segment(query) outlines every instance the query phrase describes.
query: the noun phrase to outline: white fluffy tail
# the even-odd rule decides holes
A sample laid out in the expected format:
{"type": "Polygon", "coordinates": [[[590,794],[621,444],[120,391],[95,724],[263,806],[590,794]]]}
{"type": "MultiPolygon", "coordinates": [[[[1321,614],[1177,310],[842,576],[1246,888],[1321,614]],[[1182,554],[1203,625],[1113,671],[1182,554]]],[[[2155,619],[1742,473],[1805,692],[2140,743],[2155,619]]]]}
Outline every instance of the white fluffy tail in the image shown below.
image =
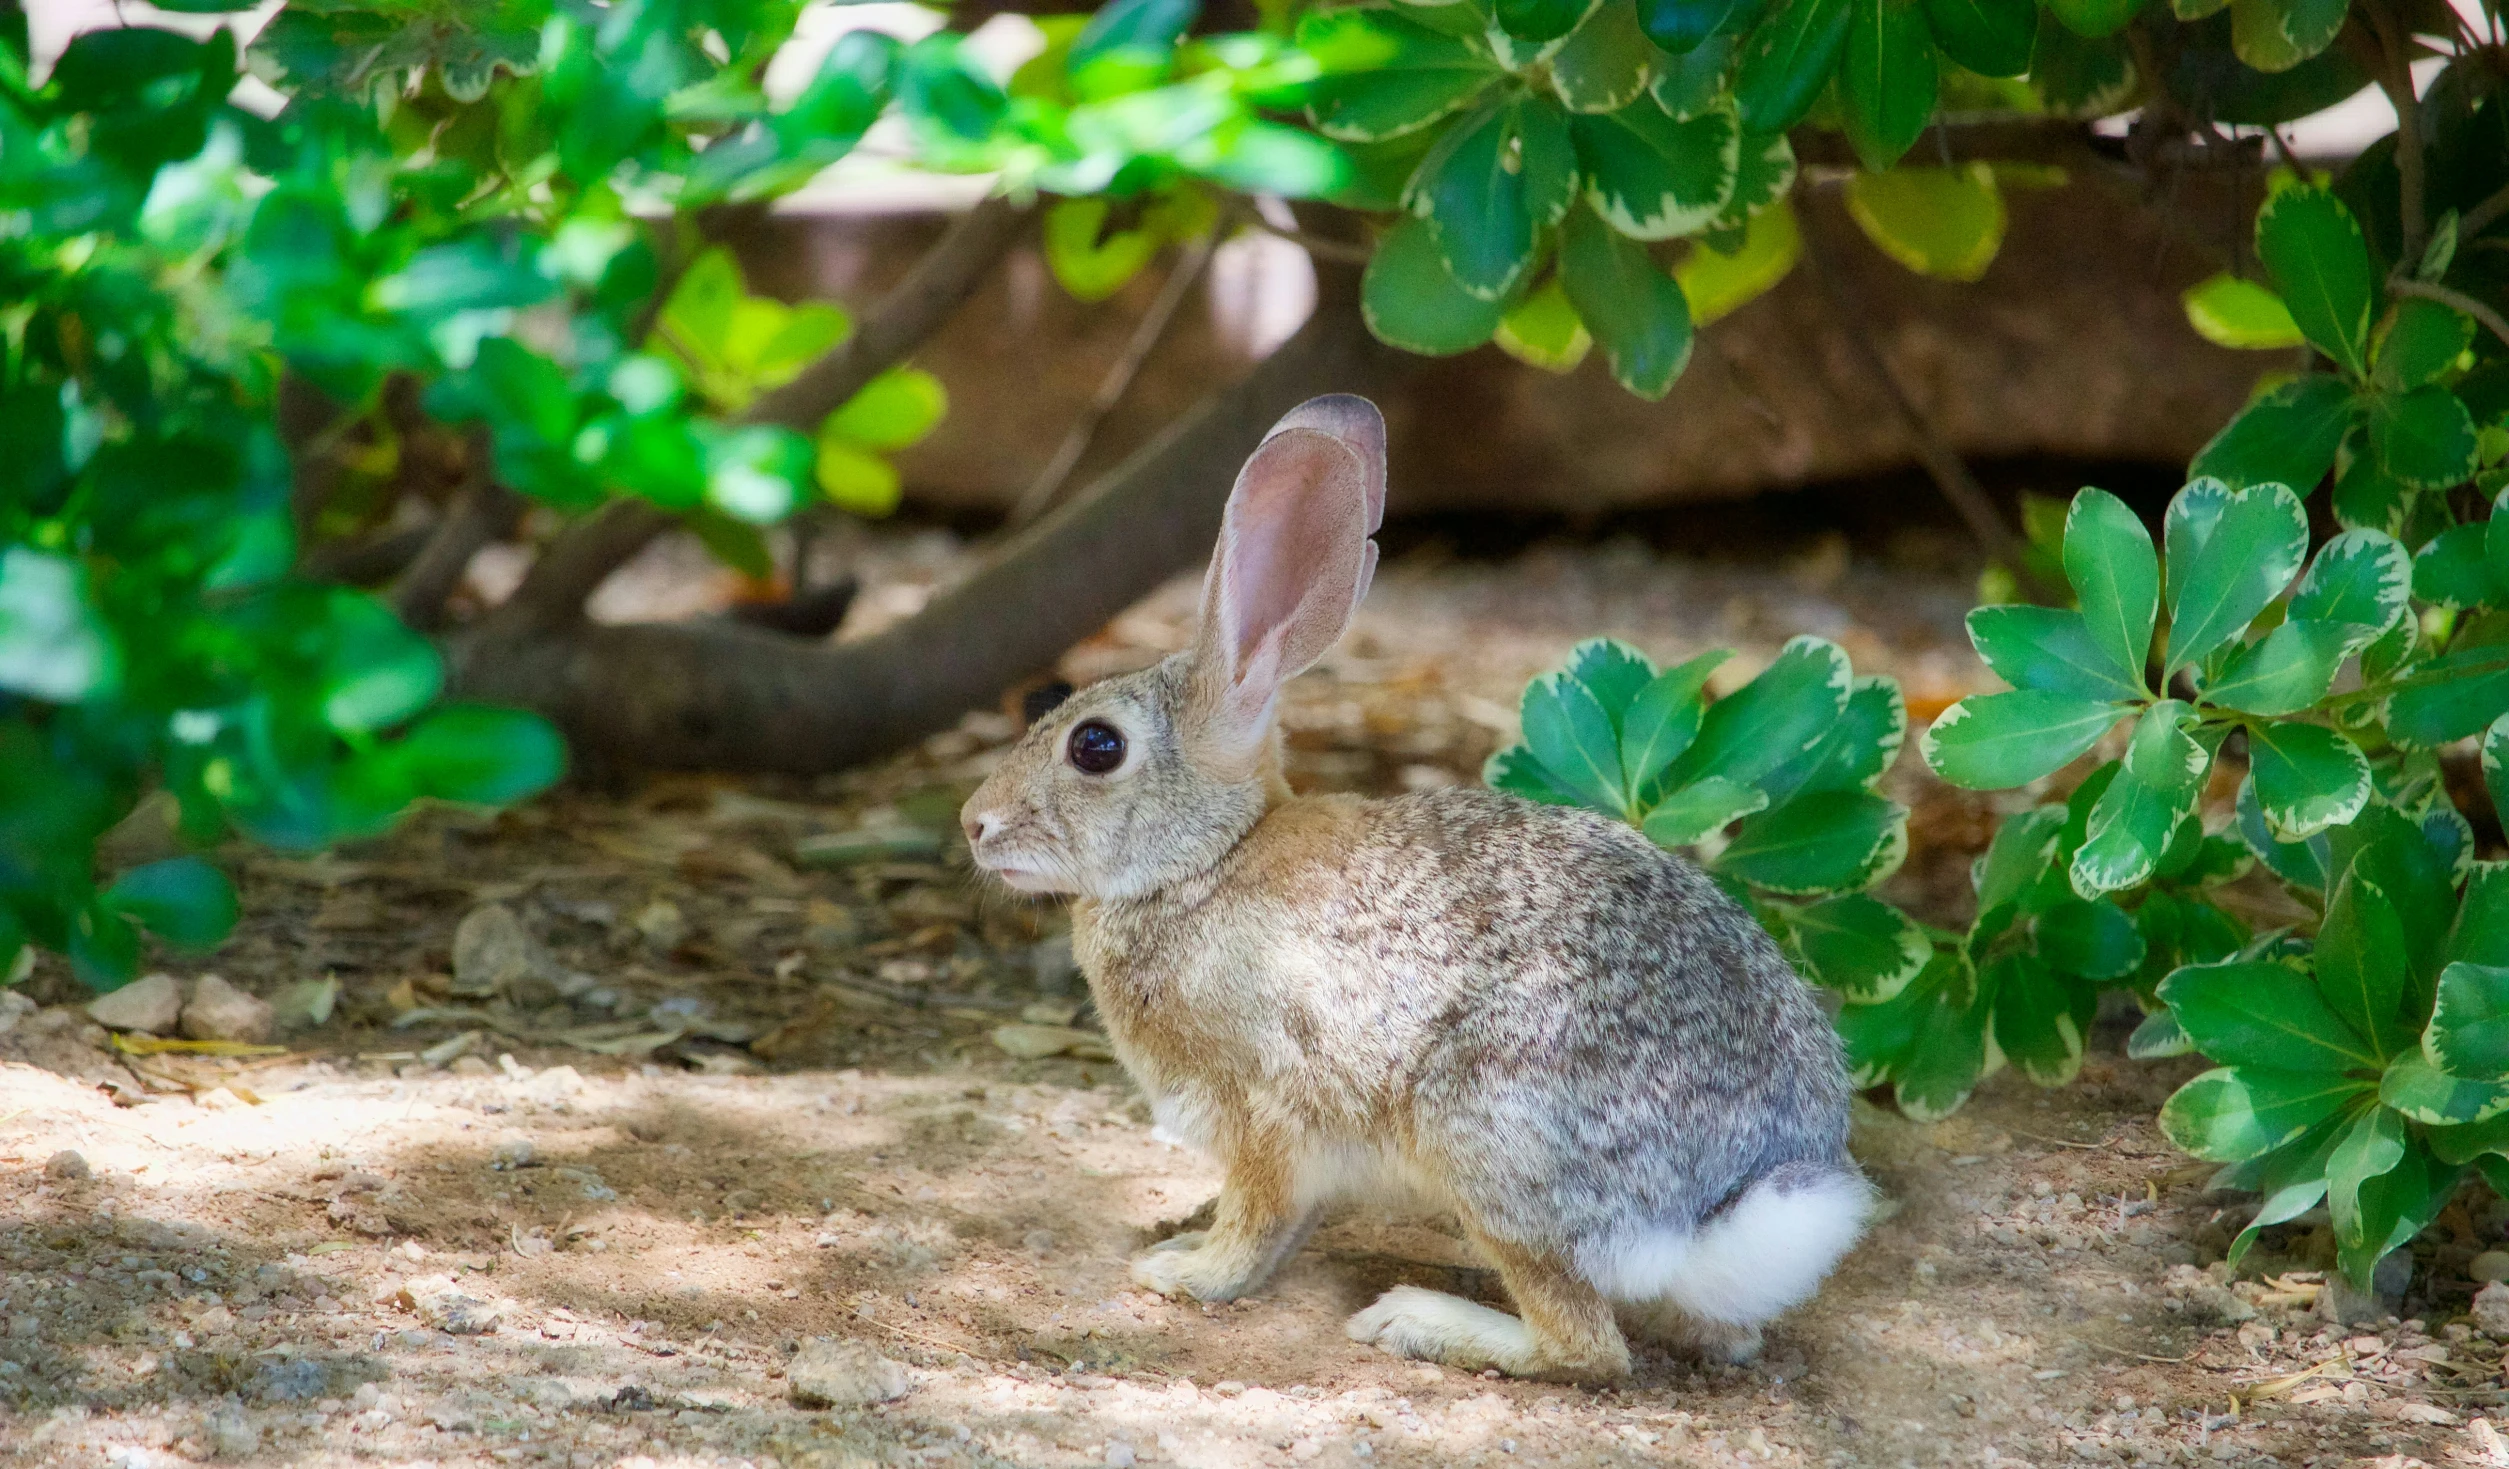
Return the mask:
{"type": "Polygon", "coordinates": [[[1643,1227],[1588,1242],[1576,1251],[1577,1267],[1606,1297],[1623,1302],[1665,1302],[1702,1321],[1754,1327],[1807,1300],[1863,1232],[1873,1201],[1872,1187],[1847,1167],[1795,1163],[1775,1169],[1693,1231],[1643,1227]]]}

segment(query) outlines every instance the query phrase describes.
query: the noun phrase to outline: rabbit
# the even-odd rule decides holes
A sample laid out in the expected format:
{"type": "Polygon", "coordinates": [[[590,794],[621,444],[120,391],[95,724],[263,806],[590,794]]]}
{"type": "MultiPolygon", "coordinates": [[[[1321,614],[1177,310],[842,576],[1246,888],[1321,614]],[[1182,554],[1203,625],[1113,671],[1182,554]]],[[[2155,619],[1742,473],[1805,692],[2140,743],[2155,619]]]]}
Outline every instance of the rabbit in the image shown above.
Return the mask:
{"type": "Polygon", "coordinates": [[[1208,1149],[1225,1170],[1210,1229],[1169,1239],[1130,1261],[1132,1280],[1158,1293],[1217,1303],[1252,1292],[1293,1252],[1327,1203],[1399,1186],[1453,1213],[1496,1271],[1518,1315],[1415,1286],[1391,1289],[1347,1321],[1348,1336],[1413,1359],[1554,1381],[1609,1382],[1632,1370],[1623,1320],[1644,1337],[1741,1362],[1757,1351],[1761,1324],[1808,1298],[1862,1232],[1872,1191],[1846,1152],[1849,1087],[1840,1045],[1814,995],[1752,918],[1694,867],[1616,820],[1484,789],[1438,789],[1380,800],[1289,793],[1273,724],[1280,688],[1339,640],[1372,579],[1385,495],[1383,420],[1364,398],[1312,399],[1280,420],[1246,463],[1228,499],[1190,650],[1070,694],[1009,750],[960,813],[974,863],[1014,890],[1070,898],[1074,949],[1117,1057],[1149,1097],[1162,1132],[1208,1149]]]}

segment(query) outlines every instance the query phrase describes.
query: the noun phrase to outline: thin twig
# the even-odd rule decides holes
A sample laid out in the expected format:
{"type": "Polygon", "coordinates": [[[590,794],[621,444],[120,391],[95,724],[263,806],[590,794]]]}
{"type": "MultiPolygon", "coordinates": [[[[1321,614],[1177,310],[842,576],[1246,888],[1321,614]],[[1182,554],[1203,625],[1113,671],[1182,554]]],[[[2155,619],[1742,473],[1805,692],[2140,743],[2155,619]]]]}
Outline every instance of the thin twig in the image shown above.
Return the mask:
{"type": "Polygon", "coordinates": [[[2412,279],[2400,279],[2389,283],[2389,289],[2394,294],[2420,297],[2442,303],[2465,313],[2480,322],[2505,343],[2509,343],[2509,319],[2489,305],[2463,292],[2439,284],[2412,279]]]}
{"type": "Polygon", "coordinates": [[[1298,229],[1280,227],[1253,215],[1246,215],[1239,221],[1250,227],[1297,245],[1314,257],[1335,263],[1365,266],[1373,254],[1367,247],[1353,242],[1333,240],[1298,229]]]}
{"type": "MultiPolygon", "coordinates": [[[[473,558],[485,547],[511,533],[523,515],[524,503],[518,493],[482,476],[461,492],[402,576],[391,594],[394,608],[405,624],[419,631],[433,631],[443,624],[447,603],[461,583],[473,558]]],[[[482,444],[475,462],[485,470],[488,450],[482,444]]]]}
{"type": "Polygon", "coordinates": [[[1815,237],[1815,229],[1802,230],[1801,255],[1830,304],[1856,357],[1885,395],[1933,482],[1974,534],[1989,558],[2007,568],[2030,596],[2046,601],[2052,594],[2028,568],[2019,543],[1963,461],[1923,417],[1873,343],[1869,323],[1815,237]]]}
{"type": "Polygon", "coordinates": [[[1028,523],[1052,504],[1095,439],[1106,418],[1115,410],[1165,333],[1215,252],[1218,236],[1217,230],[1195,241],[1173,267],[1148,312],[1140,320],[1122,355],[1103,378],[1096,393],[1067,433],[1051,460],[1011,510],[1007,524],[1014,528],[1028,523]]]}
{"type": "Polygon", "coordinates": [[[2509,185],[2506,185],[2462,213],[2459,223],[2459,239],[2471,240],[2500,219],[2504,213],[2509,213],[2509,185]]]}

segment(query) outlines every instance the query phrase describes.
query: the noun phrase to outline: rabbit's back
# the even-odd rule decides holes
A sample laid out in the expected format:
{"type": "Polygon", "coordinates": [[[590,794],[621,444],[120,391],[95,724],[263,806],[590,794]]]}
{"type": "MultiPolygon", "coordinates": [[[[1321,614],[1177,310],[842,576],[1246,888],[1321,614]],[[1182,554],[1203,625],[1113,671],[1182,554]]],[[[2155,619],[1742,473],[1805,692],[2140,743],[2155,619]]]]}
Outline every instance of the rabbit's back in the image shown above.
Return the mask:
{"type": "Polygon", "coordinates": [[[1839,1045],[1816,1000],[1758,925],[1695,868],[1616,821],[1486,790],[1450,789],[1378,801],[1314,797],[1278,807],[1207,877],[1154,901],[1096,915],[1083,945],[1111,1028],[1155,1093],[1169,1075],[1183,1098],[1211,1077],[1325,1129],[1387,1127],[1411,1157],[1503,1236],[1578,1240],[1643,1219],[1685,1230],[1778,1167],[1843,1158],[1847,1091],[1839,1045]]]}

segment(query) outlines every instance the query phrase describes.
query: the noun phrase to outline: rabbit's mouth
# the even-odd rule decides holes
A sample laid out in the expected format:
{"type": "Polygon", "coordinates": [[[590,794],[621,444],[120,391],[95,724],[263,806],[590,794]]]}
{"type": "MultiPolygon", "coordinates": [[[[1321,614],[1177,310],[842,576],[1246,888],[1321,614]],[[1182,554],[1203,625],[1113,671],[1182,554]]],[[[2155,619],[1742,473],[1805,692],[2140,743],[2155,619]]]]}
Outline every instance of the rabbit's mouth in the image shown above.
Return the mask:
{"type": "Polygon", "coordinates": [[[1017,860],[1007,863],[979,857],[978,865],[996,879],[1014,891],[1037,894],[1069,893],[1076,890],[1052,872],[1039,866],[1023,865],[1017,860]]]}

